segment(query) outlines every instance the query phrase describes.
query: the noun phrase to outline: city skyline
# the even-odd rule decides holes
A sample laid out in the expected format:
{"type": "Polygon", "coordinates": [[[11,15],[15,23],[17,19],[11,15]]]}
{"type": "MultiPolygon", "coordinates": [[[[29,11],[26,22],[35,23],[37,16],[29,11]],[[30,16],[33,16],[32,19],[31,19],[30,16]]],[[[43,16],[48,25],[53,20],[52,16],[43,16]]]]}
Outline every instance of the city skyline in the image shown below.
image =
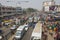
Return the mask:
{"type": "MultiPolygon", "coordinates": [[[[34,8],[40,10],[42,9],[42,5],[44,1],[51,1],[49,0],[41,0],[43,1],[39,0],[0,0],[0,2],[2,5],[9,6],[17,7],[18,5],[18,7],[27,8],[34,8]],[[24,2],[24,1],[28,1],[29,2],[24,2]],[[11,2],[8,2],[9,1],[11,2]]],[[[56,4],[60,4],[60,0],[55,0],[56,2],[56,4]]]]}

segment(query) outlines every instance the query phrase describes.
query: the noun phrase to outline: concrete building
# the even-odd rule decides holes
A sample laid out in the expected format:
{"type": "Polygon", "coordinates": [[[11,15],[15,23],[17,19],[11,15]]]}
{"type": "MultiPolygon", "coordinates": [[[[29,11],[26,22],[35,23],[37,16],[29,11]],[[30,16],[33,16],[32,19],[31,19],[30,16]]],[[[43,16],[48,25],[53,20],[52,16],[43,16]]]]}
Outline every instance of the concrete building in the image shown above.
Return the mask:
{"type": "Polygon", "coordinates": [[[23,12],[22,8],[20,7],[16,7],[16,14],[22,14],[23,12]]]}
{"type": "Polygon", "coordinates": [[[55,5],[55,1],[44,1],[43,4],[43,11],[46,12],[50,12],[51,10],[50,11],[50,6],[51,6],[55,5]]]}
{"type": "Polygon", "coordinates": [[[56,13],[54,12],[60,13],[60,5],[55,4],[55,1],[53,0],[49,1],[44,1],[43,4],[43,11],[49,13],[56,13]]]}
{"type": "Polygon", "coordinates": [[[16,17],[21,16],[18,14],[22,14],[22,8],[21,7],[17,7],[5,6],[1,5],[1,2],[0,4],[0,24],[1,24],[3,20],[9,20],[10,18],[14,18],[14,15],[16,17]]]}
{"type": "Polygon", "coordinates": [[[4,6],[0,4],[0,17],[12,15],[16,14],[16,8],[7,6],[4,6]]]}
{"type": "Polygon", "coordinates": [[[14,7],[8,6],[4,6],[0,4],[0,17],[8,16],[17,14],[21,14],[22,12],[22,8],[20,7],[14,7]]]}
{"type": "Polygon", "coordinates": [[[55,5],[56,7],[56,12],[60,13],[60,5],[55,5]]]}

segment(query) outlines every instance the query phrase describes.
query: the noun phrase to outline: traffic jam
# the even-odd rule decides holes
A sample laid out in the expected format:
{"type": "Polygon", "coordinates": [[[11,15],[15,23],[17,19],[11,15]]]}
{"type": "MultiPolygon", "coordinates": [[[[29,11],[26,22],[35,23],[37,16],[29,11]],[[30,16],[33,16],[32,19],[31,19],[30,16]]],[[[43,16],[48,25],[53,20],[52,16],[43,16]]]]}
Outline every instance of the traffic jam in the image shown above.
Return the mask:
{"type": "MultiPolygon", "coordinates": [[[[11,19],[7,20],[8,18],[7,19],[4,19],[4,21],[2,22],[2,24],[0,25],[1,27],[4,27],[0,29],[0,40],[23,40],[23,36],[27,33],[28,33],[30,27],[31,28],[32,27],[33,30],[32,31],[30,36],[30,39],[29,40],[49,40],[48,36],[50,35],[54,40],[60,40],[60,27],[59,26],[60,26],[60,23],[59,24],[60,16],[52,16],[52,15],[48,14],[48,16],[45,15],[44,17],[42,14],[37,16],[30,16],[30,17],[26,17],[25,15],[24,17],[22,16],[22,18],[21,17],[20,18],[18,17],[18,18],[14,17],[14,20],[11,18],[11,19]],[[11,37],[13,37],[12,39],[11,37]],[[11,38],[11,39],[10,38],[11,38]]],[[[27,36],[28,37],[28,35],[27,36]]],[[[34,15],[34,14],[33,14],[34,15]]],[[[31,29],[30,29],[31,30],[31,29]]]]}
{"type": "MultiPolygon", "coordinates": [[[[16,37],[18,35],[19,36],[19,33],[22,33],[18,31],[20,30],[24,32],[24,31],[27,31],[28,30],[28,26],[27,23],[25,24],[24,23],[29,19],[25,16],[24,17],[20,17],[20,15],[18,16],[5,17],[5,18],[3,18],[2,24],[0,24],[1,27],[0,27],[0,40],[8,40],[10,37],[16,33],[16,37]],[[19,30],[17,29],[20,28],[19,30]],[[20,27],[21,26],[21,28],[20,27]],[[24,28],[26,28],[24,29],[24,28]],[[22,26],[21,25],[22,25],[22,26]],[[23,27],[23,28],[22,27],[23,27]],[[22,29],[22,30],[21,29],[22,29]],[[16,31],[17,31],[17,32],[16,31]]],[[[22,34],[22,35],[24,35],[22,34]]],[[[20,35],[21,35],[21,34],[20,35]]]]}

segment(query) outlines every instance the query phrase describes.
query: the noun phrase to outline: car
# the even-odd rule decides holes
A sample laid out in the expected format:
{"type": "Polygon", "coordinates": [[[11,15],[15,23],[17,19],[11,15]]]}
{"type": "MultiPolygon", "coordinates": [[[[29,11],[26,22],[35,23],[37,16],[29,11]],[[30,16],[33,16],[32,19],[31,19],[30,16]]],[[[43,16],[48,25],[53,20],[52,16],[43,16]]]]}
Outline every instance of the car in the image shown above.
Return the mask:
{"type": "Polygon", "coordinates": [[[16,33],[14,37],[15,40],[20,40],[23,36],[25,33],[25,26],[22,25],[18,27],[16,33]]]}
{"type": "Polygon", "coordinates": [[[16,40],[20,40],[21,36],[20,37],[21,33],[20,31],[17,31],[14,38],[16,40]]]}
{"type": "Polygon", "coordinates": [[[15,29],[17,28],[16,25],[13,25],[10,29],[14,30],[15,29]]]}
{"type": "Polygon", "coordinates": [[[0,34],[0,40],[2,40],[2,36],[0,34]]]}
{"type": "Polygon", "coordinates": [[[28,28],[28,24],[23,25],[25,26],[25,30],[28,31],[29,27],[28,28]]]}

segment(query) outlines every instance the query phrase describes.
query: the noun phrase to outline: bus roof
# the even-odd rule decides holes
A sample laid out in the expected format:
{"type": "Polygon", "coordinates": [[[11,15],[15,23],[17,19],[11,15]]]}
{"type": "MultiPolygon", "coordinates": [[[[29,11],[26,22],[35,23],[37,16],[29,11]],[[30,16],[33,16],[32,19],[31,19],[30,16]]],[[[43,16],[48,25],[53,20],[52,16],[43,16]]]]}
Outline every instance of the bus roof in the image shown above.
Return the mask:
{"type": "Polygon", "coordinates": [[[39,21],[39,23],[37,23],[33,31],[35,33],[40,33],[38,32],[42,31],[42,25],[39,21]]]}
{"type": "Polygon", "coordinates": [[[42,34],[42,23],[38,22],[35,27],[32,33],[32,36],[30,37],[37,37],[41,38],[42,34]]]}
{"type": "Polygon", "coordinates": [[[16,29],[19,30],[23,30],[25,26],[21,25],[23,26],[20,26],[16,29]]]}

